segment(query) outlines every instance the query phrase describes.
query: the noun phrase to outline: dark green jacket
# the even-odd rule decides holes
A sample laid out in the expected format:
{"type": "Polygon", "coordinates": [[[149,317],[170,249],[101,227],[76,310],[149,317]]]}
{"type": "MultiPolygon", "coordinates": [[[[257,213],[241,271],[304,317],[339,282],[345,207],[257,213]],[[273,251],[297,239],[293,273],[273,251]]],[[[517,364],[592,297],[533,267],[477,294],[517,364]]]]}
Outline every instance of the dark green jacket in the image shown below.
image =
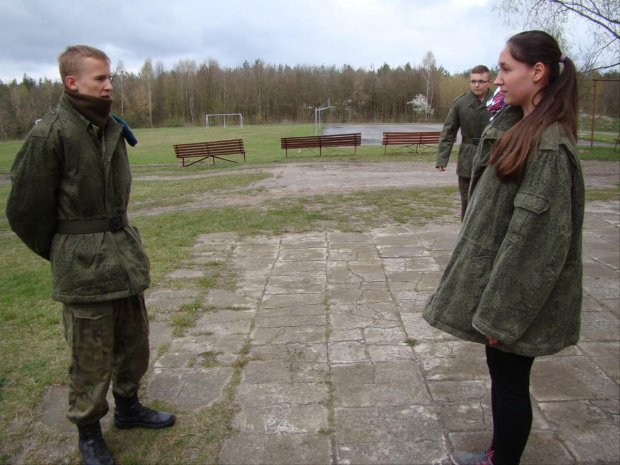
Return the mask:
{"type": "Polygon", "coordinates": [[[32,129],[18,153],[11,171],[12,186],[7,205],[7,217],[13,230],[29,248],[39,255],[51,261],[53,277],[53,298],[61,302],[72,303],[96,302],[125,297],[141,293],[149,286],[149,261],[142,246],[138,230],[129,225],[119,231],[88,234],[56,234],[57,220],[84,220],[106,218],[120,215],[127,210],[131,187],[131,175],[125,143],[121,133],[124,126],[109,116],[104,135],[104,155],[87,131],[90,122],[74,109],[63,95],[57,108],[48,114],[32,129]]]}
{"type": "Polygon", "coordinates": [[[527,356],[540,356],[554,353],[579,341],[582,295],[582,228],[584,213],[584,182],[575,147],[559,124],[553,124],[545,130],[536,153],[530,155],[521,183],[499,181],[492,166],[485,167],[492,143],[523,116],[519,107],[508,107],[486,128],[474,167],[470,203],[453,253],[437,289],[427,302],[423,318],[432,325],[462,339],[486,344],[485,335],[499,339],[497,349],[527,356]]]}
{"type": "MultiPolygon", "coordinates": [[[[486,102],[493,94],[490,88],[481,103],[471,90],[455,99],[451,109],[445,121],[442,131],[438,148],[436,167],[446,167],[459,129],[463,138],[479,138],[490,120],[491,114],[486,107],[486,102]]],[[[466,178],[470,177],[473,159],[478,147],[469,143],[460,143],[457,165],[457,175],[466,178]]]]}

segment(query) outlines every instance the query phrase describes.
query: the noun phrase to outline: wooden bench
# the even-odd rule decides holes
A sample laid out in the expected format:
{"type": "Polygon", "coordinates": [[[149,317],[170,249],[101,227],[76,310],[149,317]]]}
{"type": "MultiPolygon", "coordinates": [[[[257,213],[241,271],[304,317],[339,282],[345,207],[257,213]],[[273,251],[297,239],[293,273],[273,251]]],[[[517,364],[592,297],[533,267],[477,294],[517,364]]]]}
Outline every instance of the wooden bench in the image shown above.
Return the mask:
{"type": "Polygon", "coordinates": [[[177,144],[173,146],[177,158],[182,160],[184,167],[192,165],[210,157],[215,165],[215,158],[226,161],[236,163],[236,161],[221,157],[225,155],[242,154],[245,162],[245,151],[242,139],[233,139],[231,140],[210,141],[191,143],[177,144]],[[200,158],[186,165],[185,158],[200,158]]]}
{"type": "Polygon", "coordinates": [[[319,154],[321,157],[323,148],[336,147],[354,147],[354,153],[356,153],[356,147],[361,145],[361,133],[348,133],[346,134],[341,134],[314,136],[291,137],[281,138],[281,148],[285,150],[285,156],[288,157],[288,149],[319,149],[319,154]]]}
{"type": "Polygon", "coordinates": [[[431,144],[439,144],[441,133],[440,131],[434,132],[383,132],[383,138],[382,143],[385,147],[385,152],[387,155],[387,149],[388,145],[393,145],[416,146],[416,153],[420,153],[419,146],[426,146],[422,151],[430,147],[431,144]]]}

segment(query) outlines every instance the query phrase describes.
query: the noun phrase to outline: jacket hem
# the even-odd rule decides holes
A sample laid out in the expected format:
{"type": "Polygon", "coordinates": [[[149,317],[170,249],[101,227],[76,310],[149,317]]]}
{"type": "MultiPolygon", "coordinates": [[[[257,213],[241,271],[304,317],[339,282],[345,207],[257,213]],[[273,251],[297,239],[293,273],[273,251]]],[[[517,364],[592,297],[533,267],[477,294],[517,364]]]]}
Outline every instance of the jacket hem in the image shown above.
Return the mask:
{"type": "MultiPolygon", "coordinates": [[[[536,346],[535,348],[526,346],[517,342],[514,344],[509,345],[499,342],[491,346],[502,351],[528,357],[536,357],[552,355],[578,343],[579,338],[571,338],[562,342],[562,344],[550,346],[536,346]]],[[[460,339],[470,342],[479,343],[483,345],[490,345],[483,334],[477,335],[464,332],[456,328],[452,327],[423,314],[423,319],[432,326],[460,339]]]]}

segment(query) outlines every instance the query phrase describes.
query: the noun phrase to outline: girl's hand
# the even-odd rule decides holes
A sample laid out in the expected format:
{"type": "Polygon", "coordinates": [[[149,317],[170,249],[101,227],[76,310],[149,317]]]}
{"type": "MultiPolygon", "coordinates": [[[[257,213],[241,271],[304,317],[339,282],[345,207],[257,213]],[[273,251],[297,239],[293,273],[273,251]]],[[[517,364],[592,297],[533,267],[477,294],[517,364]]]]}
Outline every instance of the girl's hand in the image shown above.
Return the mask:
{"type": "Polygon", "coordinates": [[[489,336],[485,336],[489,342],[489,344],[493,345],[498,343],[500,341],[496,338],[494,338],[489,336]]]}

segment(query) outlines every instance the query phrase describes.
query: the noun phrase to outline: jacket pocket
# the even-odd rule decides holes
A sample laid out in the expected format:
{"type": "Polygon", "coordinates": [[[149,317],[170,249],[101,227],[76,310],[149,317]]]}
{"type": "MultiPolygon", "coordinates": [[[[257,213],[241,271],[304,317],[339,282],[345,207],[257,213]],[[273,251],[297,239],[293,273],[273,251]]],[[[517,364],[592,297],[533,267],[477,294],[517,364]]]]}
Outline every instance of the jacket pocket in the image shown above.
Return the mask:
{"type": "Polygon", "coordinates": [[[521,192],[516,194],[514,202],[514,207],[524,209],[535,214],[541,214],[549,208],[549,201],[546,199],[533,194],[528,193],[524,192],[521,192]]]}
{"type": "Polygon", "coordinates": [[[538,227],[536,225],[541,215],[549,209],[549,200],[536,195],[524,192],[520,192],[516,194],[513,204],[515,208],[513,214],[510,226],[508,239],[513,243],[519,245],[525,245],[529,235],[538,227]]]}

